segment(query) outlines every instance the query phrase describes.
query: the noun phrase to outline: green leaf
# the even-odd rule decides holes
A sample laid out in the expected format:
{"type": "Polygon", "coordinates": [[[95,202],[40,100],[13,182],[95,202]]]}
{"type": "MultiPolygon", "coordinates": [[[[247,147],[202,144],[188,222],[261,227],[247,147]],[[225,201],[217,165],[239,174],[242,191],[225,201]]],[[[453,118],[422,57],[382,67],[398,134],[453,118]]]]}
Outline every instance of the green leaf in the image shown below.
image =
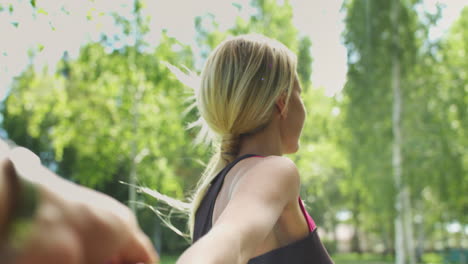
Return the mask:
{"type": "Polygon", "coordinates": [[[41,8],[40,7],[37,11],[38,14],[48,15],[48,13],[45,9],[41,8]]]}

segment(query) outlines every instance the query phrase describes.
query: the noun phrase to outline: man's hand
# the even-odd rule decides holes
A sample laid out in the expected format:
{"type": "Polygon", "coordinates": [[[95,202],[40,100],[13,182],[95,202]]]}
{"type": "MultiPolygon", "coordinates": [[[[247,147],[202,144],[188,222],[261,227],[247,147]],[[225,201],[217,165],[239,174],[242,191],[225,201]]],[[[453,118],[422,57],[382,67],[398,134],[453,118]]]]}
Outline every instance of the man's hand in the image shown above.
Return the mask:
{"type": "Polygon", "coordinates": [[[64,180],[39,164],[34,159],[35,155],[24,149],[11,156],[11,161],[7,159],[2,159],[0,173],[12,171],[36,184],[40,197],[31,235],[13,264],[20,264],[33,263],[37,264],[48,263],[93,264],[114,263],[159,263],[158,256],[151,243],[138,226],[136,219],[128,208],[110,197],[95,191],[64,180]],[[9,166],[14,166],[16,170],[4,170],[9,166]]]}

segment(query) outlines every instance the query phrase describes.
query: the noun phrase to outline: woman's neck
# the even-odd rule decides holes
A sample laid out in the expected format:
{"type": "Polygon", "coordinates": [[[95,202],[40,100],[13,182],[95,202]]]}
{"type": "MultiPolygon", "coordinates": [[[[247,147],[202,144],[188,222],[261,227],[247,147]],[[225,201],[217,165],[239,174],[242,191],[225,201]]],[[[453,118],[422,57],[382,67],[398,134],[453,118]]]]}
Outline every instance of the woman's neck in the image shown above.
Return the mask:
{"type": "Polygon", "coordinates": [[[273,118],[269,125],[260,131],[256,133],[251,135],[247,135],[243,136],[240,143],[240,147],[238,157],[246,154],[255,154],[263,156],[267,156],[274,155],[279,156],[283,155],[281,137],[277,126],[279,121],[275,118],[273,118]]]}

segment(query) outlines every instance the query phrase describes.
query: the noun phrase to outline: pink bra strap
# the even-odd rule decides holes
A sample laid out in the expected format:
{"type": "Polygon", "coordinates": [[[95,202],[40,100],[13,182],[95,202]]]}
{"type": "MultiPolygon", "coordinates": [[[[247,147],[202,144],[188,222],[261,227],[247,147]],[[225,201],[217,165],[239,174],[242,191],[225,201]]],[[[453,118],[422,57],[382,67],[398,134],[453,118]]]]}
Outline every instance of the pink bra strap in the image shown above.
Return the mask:
{"type": "Polygon", "coordinates": [[[312,218],[305,209],[304,204],[301,198],[299,196],[298,200],[301,208],[301,210],[303,214],[306,219],[307,225],[308,223],[309,231],[312,232],[316,227],[316,225],[313,219],[312,218]]]}

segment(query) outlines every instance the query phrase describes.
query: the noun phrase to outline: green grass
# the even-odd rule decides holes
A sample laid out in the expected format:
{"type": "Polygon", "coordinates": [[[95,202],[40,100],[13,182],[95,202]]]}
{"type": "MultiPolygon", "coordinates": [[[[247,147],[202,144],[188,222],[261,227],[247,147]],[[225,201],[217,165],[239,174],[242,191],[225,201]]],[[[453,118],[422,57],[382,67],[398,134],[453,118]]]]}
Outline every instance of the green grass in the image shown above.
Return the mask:
{"type": "Polygon", "coordinates": [[[362,255],[352,253],[350,254],[336,254],[332,256],[333,261],[334,259],[335,264],[356,264],[360,263],[367,264],[387,264],[394,263],[393,259],[390,257],[385,257],[380,255],[370,254],[360,254],[362,255]]]}
{"type": "Polygon", "coordinates": [[[161,258],[161,263],[159,264],[175,264],[177,259],[180,256],[178,255],[162,255],[161,258]]]}
{"type": "MultiPolygon", "coordinates": [[[[332,258],[336,264],[393,264],[394,262],[393,257],[384,257],[380,255],[372,254],[364,254],[360,255],[356,254],[337,254],[332,256],[332,258]]],[[[424,254],[423,259],[423,263],[434,264],[438,264],[442,263],[442,259],[440,255],[433,253],[424,254]]],[[[175,263],[179,255],[163,255],[161,258],[161,264],[175,264],[175,263]]]]}
{"type": "MultiPolygon", "coordinates": [[[[360,256],[356,254],[340,254],[332,257],[335,262],[335,264],[356,264],[360,263],[365,264],[389,264],[394,262],[391,260],[387,260],[383,259],[379,256],[367,254],[362,254],[364,255],[360,256]]],[[[176,261],[178,257],[178,255],[164,255],[162,256],[161,257],[161,264],[175,264],[176,261]]]]}
{"type": "Polygon", "coordinates": [[[436,264],[443,263],[443,255],[435,253],[426,253],[428,254],[424,254],[422,258],[423,259],[423,263],[436,264]]]}

